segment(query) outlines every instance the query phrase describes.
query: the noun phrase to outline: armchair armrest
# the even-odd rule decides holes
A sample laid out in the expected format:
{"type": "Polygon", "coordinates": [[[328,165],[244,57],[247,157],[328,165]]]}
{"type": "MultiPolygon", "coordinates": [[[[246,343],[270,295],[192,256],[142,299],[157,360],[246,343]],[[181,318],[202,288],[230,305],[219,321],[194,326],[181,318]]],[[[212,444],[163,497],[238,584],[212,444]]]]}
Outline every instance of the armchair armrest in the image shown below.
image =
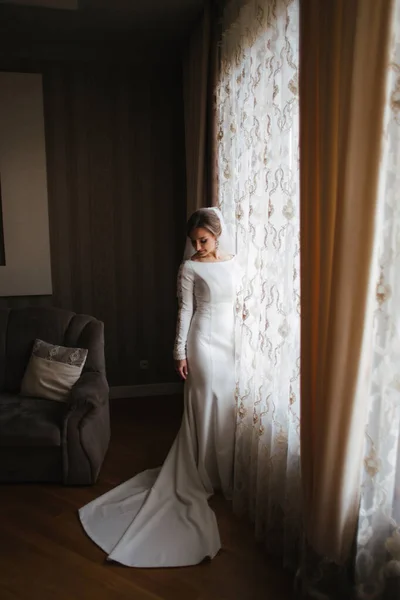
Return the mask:
{"type": "Polygon", "coordinates": [[[108,401],[109,395],[109,387],[105,375],[99,372],[86,371],[82,374],[71,390],[68,400],[68,404],[73,408],[96,408],[102,406],[108,401]]]}

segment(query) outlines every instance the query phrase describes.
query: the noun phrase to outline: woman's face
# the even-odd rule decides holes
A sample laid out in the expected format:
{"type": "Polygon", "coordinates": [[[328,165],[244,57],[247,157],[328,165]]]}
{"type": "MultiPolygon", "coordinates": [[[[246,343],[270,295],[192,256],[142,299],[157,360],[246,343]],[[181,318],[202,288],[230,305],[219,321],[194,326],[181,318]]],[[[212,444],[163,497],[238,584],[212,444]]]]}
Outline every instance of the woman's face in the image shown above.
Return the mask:
{"type": "Polygon", "coordinates": [[[212,234],[207,229],[203,228],[197,228],[191,231],[190,237],[193,247],[199,257],[204,258],[215,252],[216,248],[216,237],[212,234]]]}

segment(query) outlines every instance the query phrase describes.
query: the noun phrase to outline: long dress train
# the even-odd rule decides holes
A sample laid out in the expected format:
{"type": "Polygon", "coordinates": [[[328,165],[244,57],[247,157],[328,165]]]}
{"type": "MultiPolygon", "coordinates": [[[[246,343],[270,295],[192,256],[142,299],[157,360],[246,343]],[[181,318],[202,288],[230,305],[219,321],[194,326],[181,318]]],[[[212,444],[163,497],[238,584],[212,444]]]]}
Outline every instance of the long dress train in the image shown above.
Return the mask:
{"type": "Polygon", "coordinates": [[[189,375],[185,385],[184,412],[180,429],[164,463],[161,468],[144,471],[80,509],[79,516],[86,532],[107,554],[109,559],[128,566],[143,567],[166,567],[198,564],[206,557],[214,558],[221,545],[215,514],[207,503],[214,490],[222,490],[226,497],[230,496],[232,484],[235,421],[234,388],[234,304],[237,274],[235,257],[230,260],[214,263],[187,261],[183,263],[178,279],[179,312],[174,355],[176,359],[188,358],[189,375]]]}

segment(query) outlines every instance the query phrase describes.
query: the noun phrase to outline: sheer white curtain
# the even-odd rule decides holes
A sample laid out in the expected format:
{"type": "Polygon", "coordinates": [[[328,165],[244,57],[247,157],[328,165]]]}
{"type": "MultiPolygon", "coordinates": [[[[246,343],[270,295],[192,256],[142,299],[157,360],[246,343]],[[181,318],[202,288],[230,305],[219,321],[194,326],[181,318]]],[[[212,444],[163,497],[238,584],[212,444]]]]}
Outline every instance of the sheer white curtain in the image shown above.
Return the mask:
{"type": "Polygon", "coordinates": [[[371,318],[374,322],[373,340],[371,346],[370,375],[370,410],[366,433],[366,441],[357,548],[357,584],[358,597],[363,599],[400,598],[400,0],[396,0],[393,18],[393,34],[391,60],[388,68],[387,97],[378,201],[378,214],[376,234],[376,284],[373,289],[375,301],[371,318]]]}
{"type": "Polygon", "coordinates": [[[239,513],[249,513],[255,523],[257,537],[265,540],[270,551],[285,555],[286,562],[295,564],[301,527],[299,437],[300,308],[299,303],[299,195],[298,32],[299,0],[249,0],[239,10],[236,2],[236,19],[224,31],[221,50],[221,70],[217,96],[218,129],[219,205],[237,241],[237,251],[243,267],[243,286],[237,305],[237,426],[235,464],[234,510],[239,513]]]}

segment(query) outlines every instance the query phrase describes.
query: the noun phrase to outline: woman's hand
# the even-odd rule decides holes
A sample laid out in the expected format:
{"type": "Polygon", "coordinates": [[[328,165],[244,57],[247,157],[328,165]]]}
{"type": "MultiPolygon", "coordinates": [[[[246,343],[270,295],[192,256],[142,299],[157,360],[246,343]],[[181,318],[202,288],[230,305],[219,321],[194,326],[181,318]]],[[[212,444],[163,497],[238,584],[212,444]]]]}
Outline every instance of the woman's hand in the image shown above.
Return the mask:
{"type": "Polygon", "coordinates": [[[186,380],[188,373],[188,369],[187,360],[185,359],[183,360],[175,360],[175,367],[177,372],[183,380],[186,380]]]}

